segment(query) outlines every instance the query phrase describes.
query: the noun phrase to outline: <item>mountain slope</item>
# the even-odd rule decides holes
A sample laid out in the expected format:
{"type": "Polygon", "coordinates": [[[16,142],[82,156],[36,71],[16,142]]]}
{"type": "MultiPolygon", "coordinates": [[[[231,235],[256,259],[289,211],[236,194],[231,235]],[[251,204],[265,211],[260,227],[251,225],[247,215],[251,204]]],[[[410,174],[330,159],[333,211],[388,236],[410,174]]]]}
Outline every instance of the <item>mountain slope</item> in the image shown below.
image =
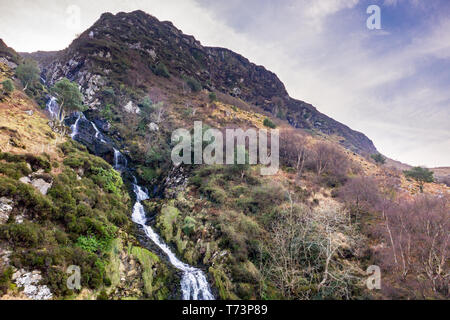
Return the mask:
{"type": "Polygon", "coordinates": [[[252,63],[240,55],[224,48],[204,47],[192,36],[185,35],[169,22],[161,22],[154,17],[141,11],[136,11],[131,13],[103,14],[93,26],[84,32],[66,49],[59,52],[46,54],[39,52],[28,55],[41,62],[46,78],[50,84],[64,76],[76,81],[83,87],[89,104],[98,105],[96,94],[107,84],[105,78],[114,78],[119,81],[139,86],[148,79],[146,74],[156,70],[159,65],[164,65],[173,77],[193,77],[205,88],[238,97],[246,102],[257,106],[273,115],[286,120],[294,127],[310,129],[329,135],[337,135],[341,137],[340,142],[346,147],[356,152],[375,153],[376,149],[371,140],[361,133],[353,130],[321,113],[309,103],[290,98],[283,84],[274,73],[252,63]]]}
{"type": "MultiPolygon", "coordinates": [[[[62,77],[68,77],[80,85],[88,108],[83,115],[74,113],[65,119],[66,126],[73,125],[74,139],[88,148],[72,142],[61,149],[62,167],[72,179],[67,185],[77,207],[75,224],[65,220],[60,227],[83,228],[86,217],[115,224],[121,221],[110,221],[110,212],[123,213],[130,200],[128,194],[110,194],[114,211],[108,206],[101,208],[88,195],[105,199],[109,191],[95,185],[98,165],[117,177],[108,162],[123,172],[123,183],[133,185],[139,206],[134,205],[132,219],[142,226],[135,228],[124,228],[111,239],[111,253],[121,251],[110,260],[112,288],[106,291],[110,298],[180,298],[180,274],[172,271],[166,254],[169,250],[181,261],[202,271],[216,298],[229,299],[316,299],[413,298],[418,296],[416,288],[421,287],[421,296],[442,298],[445,286],[433,287],[434,279],[446,280],[444,273],[434,275],[429,279],[419,263],[413,266],[405,280],[403,265],[392,256],[392,234],[397,246],[401,244],[405,219],[397,213],[409,215],[413,207],[416,218],[431,212],[439,233],[449,227],[441,223],[447,221],[449,187],[428,182],[421,189],[416,181],[406,179],[401,172],[383,166],[352,151],[364,153],[375,150],[369,139],[317,112],[312,106],[288,97],[283,85],[274,74],[225,49],[202,47],[193,37],[184,35],[169,22],[161,22],[141,11],[131,13],[105,14],[64,51],[23,55],[40,61],[47,91],[62,77]],[[280,131],[280,170],[272,176],[260,176],[260,165],[174,165],[170,159],[172,147],[171,134],[178,128],[192,129],[194,121],[222,130],[227,128],[258,129],[276,126],[280,131]],[[382,266],[383,291],[371,291],[366,288],[367,266],[373,264],[382,266]],[[147,227],[153,229],[168,246],[162,252],[155,247],[157,241],[142,234],[147,227]],[[76,188],[76,173],[93,189],[80,196],[76,188]],[[129,281],[148,291],[129,292],[124,290],[129,281]],[[131,268],[129,245],[141,268],[131,268]],[[151,251],[141,255],[136,239],[151,251]],[[132,276],[122,285],[120,279],[130,271],[132,276]],[[134,208],[138,208],[141,219],[137,220],[134,208]],[[106,162],[85,151],[102,156],[106,162]]],[[[411,233],[422,246],[412,246],[410,263],[420,262],[422,253],[437,247],[432,242],[422,241],[420,231],[411,233]]],[[[407,219],[412,230],[423,230],[420,224],[427,219],[407,219]]],[[[82,255],[90,252],[89,239],[81,238],[82,255]]],[[[28,257],[18,246],[17,257],[28,257]]],[[[96,257],[105,262],[104,249],[96,257]]],[[[435,270],[446,270],[446,266],[439,265],[435,270]]],[[[103,284],[108,288],[109,279],[103,279],[103,284]]],[[[70,298],[65,293],[56,291],[62,297],[70,298]]],[[[92,285],[84,280],[83,288],[92,285]]]]}

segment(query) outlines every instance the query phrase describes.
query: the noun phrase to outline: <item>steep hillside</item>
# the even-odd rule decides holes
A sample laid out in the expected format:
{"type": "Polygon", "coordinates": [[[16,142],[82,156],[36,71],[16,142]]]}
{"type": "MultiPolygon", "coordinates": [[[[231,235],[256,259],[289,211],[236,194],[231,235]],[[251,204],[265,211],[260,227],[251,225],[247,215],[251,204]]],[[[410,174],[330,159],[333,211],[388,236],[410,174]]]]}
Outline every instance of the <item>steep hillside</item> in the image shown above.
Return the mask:
{"type": "MultiPolygon", "coordinates": [[[[24,293],[13,284],[25,274],[40,274],[46,292],[57,298],[138,298],[161,299],[200,298],[235,299],[329,299],[442,298],[448,296],[448,256],[447,243],[450,188],[442,184],[424,183],[405,177],[401,171],[376,162],[366,155],[377,151],[368,138],[319,113],[314,107],[289,97],[283,85],[273,73],[226,49],[202,47],[193,37],[184,35],[169,22],[162,22],[140,11],[129,13],[105,14],[66,49],[59,52],[26,54],[40,62],[42,78],[39,84],[48,102],[42,109],[19,88],[2,100],[1,158],[0,193],[5,220],[0,226],[0,235],[3,260],[1,290],[16,297],[24,293]],[[272,176],[260,175],[261,165],[240,164],[214,165],[174,165],[171,159],[172,133],[180,127],[192,132],[195,121],[201,121],[205,128],[280,129],[280,169],[272,176]],[[68,134],[55,133],[47,121],[56,84],[66,77],[80,85],[85,105],[62,120],[68,134]],[[63,268],[71,264],[83,266],[87,271],[80,290],[67,290],[63,268]],[[380,265],[383,277],[382,290],[371,290],[366,286],[367,266],[380,265]],[[41,186],[51,185],[44,196],[32,187],[38,179],[41,186]],[[42,210],[34,210],[36,201],[42,210]]],[[[1,63],[2,77],[14,79],[14,71],[1,63]]]]}
{"type": "Polygon", "coordinates": [[[0,41],[0,62],[4,64],[10,68],[14,68],[19,64],[22,59],[20,55],[13,49],[7,46],[1,38],[0,41]]]}
{"type": "Polygon", "coordinates": [[[357,132],[317,111],[312,105],[289,97],[283,84],[274,73],[252,63],[240,55],[224,48],[203,47],[195,38],[184,34],[169,22],[161,22],[154,17],[141,11],[137,11],[130,13],[120,13],[116,15],[106,13],[90,28],[83,33],[65,50],[47,55],[41,52],[30,55],[41,63],[47,80],[50,84],[63,76],[78,82],[83,88],[89,105],[97,105],[100,92],[105,85],[114,85],[114,80],[138,87],[143,86],[143,82],[149,81],[148,73],[166,72],[176,78],[191,77],[200,83],[202,87],[238,97],[248,103],[255,105],[281,119],[285,119],[294,127],[316,130],[329,135],[339,135],[344,146],[357,152],[376,153],[373,143],[364,134],[357,132]]]}
{"type": "MultiPolygon", "coordinates": [[[[48,124],[49,120],[43,111],[18,88],[8,96],[0,99],[0,299],[48,299],[65,297],[75,299],[118,298],[148,298],[161,299],[176,295],[176,288],[170,285],[173,280],[173,273],[160,258],[150,251],[141,247],[134,234],[130,217],[131,203],[126,186],[118,173],[102,159],[88,153],[86,148],[53,131],[48,124]],[[72,272],[67,268],[72,265],[78,266],[80,270],[82,290],[74,290],[65,284],[72,272]]],[[[0,61],[0,82],[11,77],[12,70],[0,61]]],[[[16,82],[16,87],[20,88],[20,84],[16,82]]]]}

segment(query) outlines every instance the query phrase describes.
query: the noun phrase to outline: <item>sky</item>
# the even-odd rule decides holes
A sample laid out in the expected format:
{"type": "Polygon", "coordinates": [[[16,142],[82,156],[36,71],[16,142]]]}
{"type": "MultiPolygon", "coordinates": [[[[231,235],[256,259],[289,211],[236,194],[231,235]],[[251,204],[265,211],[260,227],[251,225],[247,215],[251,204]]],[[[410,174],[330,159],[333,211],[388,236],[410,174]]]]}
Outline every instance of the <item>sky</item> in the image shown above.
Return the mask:
{"type": "Polygon", "coordinates": [[[241,54],[253,62],[275,72],[284,84],[291,97],[311,103],[320,111],[356,130],[363,132],[372,140],[379,151],[390,158],[406,163],[431,167],[450,166],[450,1],[446,0],[268,0],[224,1],[202,0],[151,0],[133,1],[111,0],[54,1],[46,0],[0,0],[0,38],[17,51],[58,50],[66,48],[75,37],[93,24],[103,12],[127,12],[140,9],[162,20],[169,20],[186,34],[191,34],[204,45],[225,47],[241,54]],[[368,29],[366,21],[374,12],[366,13],[369,5],[377,5],[380,9],[380,29],[368,29]]]}

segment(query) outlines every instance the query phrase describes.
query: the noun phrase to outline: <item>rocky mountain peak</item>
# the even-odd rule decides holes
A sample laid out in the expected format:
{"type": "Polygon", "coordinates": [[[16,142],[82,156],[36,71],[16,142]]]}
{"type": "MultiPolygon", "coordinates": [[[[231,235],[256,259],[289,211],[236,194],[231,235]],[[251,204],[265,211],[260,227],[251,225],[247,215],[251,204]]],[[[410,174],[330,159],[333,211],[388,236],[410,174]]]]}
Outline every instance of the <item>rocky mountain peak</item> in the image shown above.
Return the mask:
{"type": "Polygon", "coordinates": [[[194,78],[205,88],[212,91],[216,90],[239,98],[289,122],[294,127],[317,130],[329,135],[337,135],[342,137],[341,143],[346,147],[357,152],[375,153],[376,149],[371,140],[361,133],[357,132],[319,112],[314,106],[303,101],[294,99],[289,96],[284,85],[274,73],[251,62],[243,56],[224,48],[202,46],[200,42],[192,36],[185,34],[170,22],[162,22],[153,16],[139,10],[128,13],[121,12],[116,14],[105,13],[88,29],[84,32],[66,49],[54,54],[54,59],[42,59],[42,55],[32,54],[41,64],[44,70],[45,76],[50,84],[64,76],[79,83],[83,89],[87,104],[94,108],[100,105],[98,94],[104,86],[114,86],[114,81],[138,87],[137,78],[142,82],[160,65],[164,65],[172,78],[194,78]]]}

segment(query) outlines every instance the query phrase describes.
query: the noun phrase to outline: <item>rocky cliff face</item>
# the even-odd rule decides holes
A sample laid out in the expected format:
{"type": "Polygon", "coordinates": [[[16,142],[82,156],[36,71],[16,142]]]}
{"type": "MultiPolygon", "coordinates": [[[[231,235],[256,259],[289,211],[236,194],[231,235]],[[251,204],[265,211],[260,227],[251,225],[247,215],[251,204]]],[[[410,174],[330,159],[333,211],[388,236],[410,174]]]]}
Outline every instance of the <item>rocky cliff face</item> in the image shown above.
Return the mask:
{"type": "Polygon", "coordinates": [[[289,97],[283,84],[274,73],[252,63],[241,55],[224,48],[204,47],[194,37],[184,34],[169,22],[161,22],[154,17],[141,11],[136,11],[131,13],[103,14],[95,24],[83,33],[66,49],[60,52],[47,54],[40,52],[29,55],[41,63],[47,81],[51,84],[63,76],[76,81],[81,85],[87,104],[94,108],[100,105],[99,93],[104,86],[113,85],[115,81],[139,87],[146,78],[146,74],[151,73],[160,65],[164,65],[172,77],[191,77],[200,82],[203,87],[239,97],[245,101],[286,120],[295,127],[318,130],[326,134],[336,134],[343,138],[341,143],[348,148],[358,152],[362,151],[372,153],[376,151],[372,141],[363,134],[355,131],[321,113],[312,105],[289,97]]]}
{"type": "Polygon", "coordinates": [[[20,62],[22,58],[20,56],[15,50],[7,46],[4,41],[0,38],[0,63],[4,63],[6,65],[10,68],[14,69],[20,62]]]}

